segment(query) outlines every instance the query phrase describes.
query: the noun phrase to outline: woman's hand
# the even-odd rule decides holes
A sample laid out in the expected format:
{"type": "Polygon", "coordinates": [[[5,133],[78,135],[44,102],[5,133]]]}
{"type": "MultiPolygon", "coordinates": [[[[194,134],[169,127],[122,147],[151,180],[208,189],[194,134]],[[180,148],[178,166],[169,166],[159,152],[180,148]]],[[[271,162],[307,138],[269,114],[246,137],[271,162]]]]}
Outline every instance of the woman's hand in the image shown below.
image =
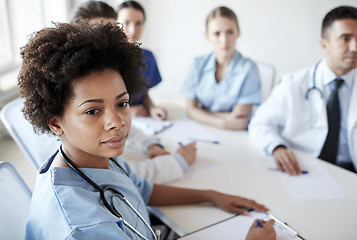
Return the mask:
{"type": "Polygon", "coordinates": [[[260,219],[256,219],[253,224],[250,228],[246,238],[246,240],[275,240],[276,238],[276,233],[273,226],[274,226],[274,220],[270,220],[266,222],[265,221],[260,219]],[[262,226],[258,226],[255,222],[260,221],[262,224],[262,226]]]}
{"type": "Polygon", "coordinates": [[[262,212],[266,212],[269,210],[264,205],[256,203],[254,200],[251,200],[246,198],[220,193],[221,192],[212,191],[211,196],[211,201],[217,206],[223,210],[228,212],[237,214],[248,215],[248,209],[253,209],[262,212]]]}

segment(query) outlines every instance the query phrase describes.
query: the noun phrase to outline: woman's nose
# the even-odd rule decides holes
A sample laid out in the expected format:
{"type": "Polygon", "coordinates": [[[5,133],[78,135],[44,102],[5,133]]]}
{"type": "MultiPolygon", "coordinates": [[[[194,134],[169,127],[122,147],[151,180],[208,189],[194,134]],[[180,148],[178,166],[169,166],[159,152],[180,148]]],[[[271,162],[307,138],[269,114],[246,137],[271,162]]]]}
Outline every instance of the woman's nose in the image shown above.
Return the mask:
{"type": "Polygon", "coordinates": [[[226,43],[227,38],[226,34],[221,34],[219,38],[220,42],[222,43],[226,43]]]}
{"type": "Polygon", "coordinates": [[[131,36],[134,35],[135,31],[135,25],[133,24],[129,24],[127,27],[127,34],[131,36]]]}
{"type": "Polygon", "coordinates": [[[104,127],[106,131],[109,131],[113,129],[120,129],[124,127],[126,123],[125,122],[124,118],[123,118],[118,114],[114,112],[110,112],[112,113],[108,113],[105,119],[105,125],[104,127]]]}

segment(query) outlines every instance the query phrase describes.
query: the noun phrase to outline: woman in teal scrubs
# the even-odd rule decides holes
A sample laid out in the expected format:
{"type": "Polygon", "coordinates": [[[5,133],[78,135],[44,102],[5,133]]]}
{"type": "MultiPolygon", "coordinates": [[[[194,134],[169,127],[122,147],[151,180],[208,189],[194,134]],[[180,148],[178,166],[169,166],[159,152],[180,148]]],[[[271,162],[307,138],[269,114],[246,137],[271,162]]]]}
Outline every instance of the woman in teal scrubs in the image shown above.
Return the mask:
{"type": "Polygon", "coordinates": [[[206,38],[212,44],[214,51],[208,55],[196,58],[191,67],[182,88],[182,92],[187,98],[187,111],[190,117],[198,121],[221,128],[239,130],[246,129],[250,116],[252,106],[260,103],[261,90],[260,89],[260,79],[257,65],[251,60],[242,56],[242,54],[236,50],[235,44],[240,34],[240,31],[237,18],[233,11],[225,7],[219,7],[212,10],[208,16],[206,22],[206,38]]]}

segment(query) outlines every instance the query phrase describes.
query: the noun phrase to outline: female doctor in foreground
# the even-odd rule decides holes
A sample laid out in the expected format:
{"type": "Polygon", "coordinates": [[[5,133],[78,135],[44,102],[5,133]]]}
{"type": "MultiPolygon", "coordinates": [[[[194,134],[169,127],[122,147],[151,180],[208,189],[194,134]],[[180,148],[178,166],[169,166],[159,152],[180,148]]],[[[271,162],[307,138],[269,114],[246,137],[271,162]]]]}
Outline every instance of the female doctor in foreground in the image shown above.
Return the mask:
{"type": "MultiPolygon", "coordinates": [[[[61,137],[62,141],[61,147],[39,170],[30,208],[26,231],[26,239],[159,239],[152,229],[145,204],[160,206],[164,205],[187,204],[210,202],[224,210],[232,213],[249,214],[242,207],[254,208],[259,211],[267,211],[267,208],[250,200],[209,190],[198,190],[178,188],[153,184],[144,179],[137,178],[130,168],[121,157],[131,125],[131,113],[129,105],[129,98],[142,90],[145,85],[140,69],[143,65],[141,49],[135,45],[127,42],[125,33],[116,25],[76,23],[77,24],[58,24],[54,27],[44,29],[33,35],[21,52],[23,63],[18,79],[22,96],[25,100],[23,112],[37,132],[50,132],[61,137]]],[[[263,227],[253,225],[248,234],[247,239],[276,239],[272,221],[263,222],[263,227]]]]}
{"type": "MultiPolygon", "coordinates": [[[[158,137],[146,137],[141,130],[132,125],[131,130],[126,142],[126,147],[130,148],[134,151],[141,152],[149,158],[143,161],[127,161],[133,171],[138,177],[145,178],[154,183],[164,184],[182,178],[187,170],[196,160],[196,146],[194,142],[187,145],[183,145],[178,148],[177,152],[171,154],[165,150],[158,137]]],[[[103,24],[110,23],[115,24],[117,19],[117,14],[111,6],[102,1],[87,1],[80,5],[74,14],[72,22],[78,22],[84,20],[91,24],[103,24]]]]}
{"type": "Polygon", "coordinates": [[[236,41],[240,34],[240,30],[237,18],[233,11],[225,7],[219,7],[212,10],[209,14],[206,20],[206,38],[212,44],[214,51],[208,55],[200,57],[195,59],[183,85],[182,90],[183,94],[187,97],[187,110],[188,114],[191,118],[204,123],[218,127],[228,129],[241,130],[246,129],[250,116],[252,106],[260,103],[260,79],[257,66],[254,62],[249,59],[244,57],[235,49],[236,41]]]}

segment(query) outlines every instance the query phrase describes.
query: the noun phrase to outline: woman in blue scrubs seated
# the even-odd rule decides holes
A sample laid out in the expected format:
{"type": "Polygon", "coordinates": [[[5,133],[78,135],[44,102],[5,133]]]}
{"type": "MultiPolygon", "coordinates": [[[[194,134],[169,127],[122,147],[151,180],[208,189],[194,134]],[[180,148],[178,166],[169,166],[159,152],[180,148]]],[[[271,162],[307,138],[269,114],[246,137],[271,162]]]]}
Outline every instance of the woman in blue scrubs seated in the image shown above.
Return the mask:
{"type": "MultiPolygon", "coordinates": [[[[23,62],[18,78],[21,95],[25,99],[23,113],[33,126],[34,130],[39,133],[52,133],[61,137],[62,144],[59,149],[39,170],[30,208],[25,239],[158,239],[151,228],[146,205],[168,205],[210,202],[224,210],[232,213],[249,214],[242,207],[254,208],[259,211],[267,211],[267,207],[245,198],[225,194],[212,190],[193,190],[153,184],[144,179],[137,178],[128,165],[121,157],[130,129],[132,115],[129,104],[130,97],[142,91],[146,86],[141,70],[144,65],[141,49],[136,45],[128,42],[125,33],[116,24],[89,24],[82,22],[70,24],[57,24],[51,28],[46,28],[32,35],[27,44],[21,51],[23,62]]],[[[248,239],[274,239],[273,222],[265,222],[263,227],[253,225],[248,235],[248,239]]]]}
{"type": "Polygon", "coordinates": [[[182,88],[182,92],[187,98],[187,110],[188,114],[191,118],[201,122],[221,128],[239,130],[246,129],[250,116],[252,106],[260,103],[261,94],[259,73],[256,64],[251,60],[242,56],[235,48],[236,41],[240,35],[240,31],[237,18],[233,11],[225,7],[219,7],[212,10],[209,14],[206,20],[206,38],[212,44],[214,51],[208,55],[196,58],[193,63],[182,88]]]}
{"type": "MultiPolygon", "coordinates": [[[[134,43],[138,42],[141,36],[143,30],[145,19],[145,13],[144,9],[138,2],[134,1],[126,1],[117,6],[118,18],[118,22],[123,24],[124,30],[128,37],[130,42],[134,43]]],[[[141,94],[139,98],[133,102],[131,106],[133,114],[133,116],[151,116],[155,118],[163,119],[163,120],[167,118],[167,114],[166,110],[162,108],[155,105],[152,101],[147,90],[145,93],[141,94]]],[[[162,79],[154,56],[152,52],[146,49],[143,49],[144,58],[147,68],[144,74],[148,79],[151,87],[153,87],[160,83],[162,79]]]]}

